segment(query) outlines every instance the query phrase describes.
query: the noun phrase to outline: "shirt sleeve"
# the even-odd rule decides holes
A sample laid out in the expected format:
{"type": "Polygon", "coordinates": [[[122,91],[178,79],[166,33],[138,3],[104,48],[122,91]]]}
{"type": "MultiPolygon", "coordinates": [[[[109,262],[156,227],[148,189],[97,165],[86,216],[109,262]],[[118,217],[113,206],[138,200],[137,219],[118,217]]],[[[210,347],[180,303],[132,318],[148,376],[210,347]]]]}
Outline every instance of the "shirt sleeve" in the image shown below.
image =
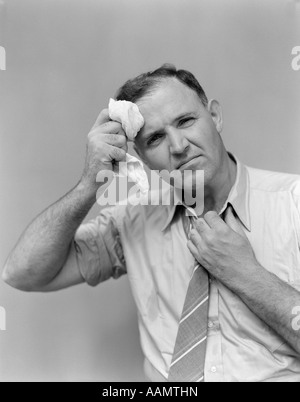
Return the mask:
{"type": "Polygon", "coordinates": [[[117,211],[115,207],[105,208],[96,219],[90,221],[80,226],[77,231],[74,238],[74,249],[76,253],[76,260],[81,274],[86,282],[91,286],[95,286],[111,277],[116,279],[127,272],[118,226],[117,217],[117,211]]]}

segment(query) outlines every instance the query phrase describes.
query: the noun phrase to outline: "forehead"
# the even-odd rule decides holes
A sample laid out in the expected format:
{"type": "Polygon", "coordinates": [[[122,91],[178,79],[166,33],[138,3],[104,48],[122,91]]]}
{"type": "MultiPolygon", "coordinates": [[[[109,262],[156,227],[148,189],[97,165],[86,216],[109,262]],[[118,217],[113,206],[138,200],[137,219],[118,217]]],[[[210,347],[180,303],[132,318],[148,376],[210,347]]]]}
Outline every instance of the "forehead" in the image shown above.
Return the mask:
{"type": "Polygon", "coordinates": [[[171,78],[163,80],[163,81],[147,95],[136,102],[140,111],[144,118],[145,124],[141,132],[142,133],[163,128],[162,126],[169,124],[177,117],[186,113],[197,113],[202,108],[204,108],[200,99],[197,93],[179,81],[175,78],[171,78]]]}

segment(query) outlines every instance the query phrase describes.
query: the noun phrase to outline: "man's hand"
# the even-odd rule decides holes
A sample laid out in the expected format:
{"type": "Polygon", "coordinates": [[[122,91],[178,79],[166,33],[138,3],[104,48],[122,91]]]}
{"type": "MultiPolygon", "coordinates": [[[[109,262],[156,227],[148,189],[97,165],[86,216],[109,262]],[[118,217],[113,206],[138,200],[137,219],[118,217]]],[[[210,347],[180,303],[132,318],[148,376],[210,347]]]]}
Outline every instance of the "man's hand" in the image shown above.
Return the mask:
{"type": "Polygon", "coordinates": [[[223,283],[228,286],[237,279],[245,280],[245,275],[251,275],[251,270],[259,265],[257,261],[251,246],[247,238],[239,234],[230,228],[219,216],[216,212],[211,211],[206,214],[203,219],[199,219],[194,223],[195,228],[191,230],[188,246],[195,259],[213,276],[218,279],[223,283]]]}
{"type": "Polygon", "coordinates": [[[235,293],[247,305],[250,310],[269,326],[300,355],[300,340],[299,331],[295,331],[291,324],[294,318],[293,309],[300,304],[300,292],[284,282],[259,264],[247,238],[231,229],[219,216],[216,212],[208,212],[203,219],[198,219],[195,224],[195,229],[191,230],[190,240],[188,246],[195,259],[214,277],[235,293]]]}
{"type": "Polygon", "coordinates": [[[95,193],[100,185],[96,181],[97,174],[103,170],[113,170],[113,166],[114,162],[125,161],[127,149],[127,139],[120,123],[110,120],[109,117],[108,109],[103,109],[99,115],[93,127],[88,135],[85,168],[80,182],[86,187],[93,190],[95,193]]]}

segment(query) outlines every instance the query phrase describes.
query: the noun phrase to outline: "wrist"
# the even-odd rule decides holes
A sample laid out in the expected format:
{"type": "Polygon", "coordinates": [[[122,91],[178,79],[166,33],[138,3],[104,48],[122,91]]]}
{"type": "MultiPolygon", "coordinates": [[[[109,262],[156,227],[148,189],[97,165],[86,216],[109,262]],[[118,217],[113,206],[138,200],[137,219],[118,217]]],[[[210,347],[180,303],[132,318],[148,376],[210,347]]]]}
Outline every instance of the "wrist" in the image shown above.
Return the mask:
{"type": "Polygon", "coordinates": [[[97,182],[93,185],[87,181],[81,179],[77,184],[74,189],[73,191],[75,191],[80,199],[81,200],[82,200],[84,204],[89,204],[91,208],[96,201],[96,196],[98,189],[97,185],[96,187],[97,182]]]}
{"type": "Polygon", "coordinates": [[[245,290],[252,287],[252,286],[256,287],[256,282],[261,283],[261,279],[266,271],[257,261],[253,261],[245,266],[239,267],[235,271],[234,275],[227,278],[225,285],[229,288],[236,294],[240,295],[244,294],[245,290]]]}
{"type": "Polygon", "coordinates": [[[87,178],[82,177],[79,181],[75,187],[78,192],[82,193],[82,196],[83,194],[85,198],[93,200],[96,202],[96,195],[99,187],[99,183],[97,183],[95,179],[95,181],[92,181],[87,178]]]}

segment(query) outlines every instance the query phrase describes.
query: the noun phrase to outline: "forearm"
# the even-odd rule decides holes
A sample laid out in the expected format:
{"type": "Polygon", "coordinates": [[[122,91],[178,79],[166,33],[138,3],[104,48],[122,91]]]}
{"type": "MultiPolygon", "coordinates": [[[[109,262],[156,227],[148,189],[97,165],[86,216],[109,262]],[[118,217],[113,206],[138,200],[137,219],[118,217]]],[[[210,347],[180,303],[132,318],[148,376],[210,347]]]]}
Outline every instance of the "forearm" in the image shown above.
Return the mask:
{"type": "Polygon", "coordinates": [[[46,285],[54,279],[61,269],[67,257],[71,241],[77,229],[96,200],[95,191],[88,190],[82,183],[80,183],[62,198],[48,208],[37,217],[28,227],[24,232],[7,260],[3,274],[3,278],[13,286],[26,290],[33,290],[37,287],[46,285]]]}
{"type": "Polygon", "coordinates": [[[300,354],[300,332],[293,328],[293,321],[295,318],[294,312],[296,307],[300,306],[300,296],[299,292],[259,265],[257,263],[253,268],[246,271],[239,278],[238,276],[232,281],[228,280],[226,284],[232,291],[240,297],[250,310],[267,324],[291,346],[294,350],[300,354]]]}
{"type": "Polygon", "coordinates": [[[204,218],[194,222],[196,229],[191,230],[188,246],[191,252],[201,265],[213,276],[238,295],[254,314],[268,325],[300,354],[300,333],[293,323],[295,319],[295,311],[299,311],[300,301],[300,293],[271,273],[259,264],[249,241],[237,223],[229,208],[227,218],[231,225],[236,227],[235,231],[213,211],[208,212],[204,218]]]}

